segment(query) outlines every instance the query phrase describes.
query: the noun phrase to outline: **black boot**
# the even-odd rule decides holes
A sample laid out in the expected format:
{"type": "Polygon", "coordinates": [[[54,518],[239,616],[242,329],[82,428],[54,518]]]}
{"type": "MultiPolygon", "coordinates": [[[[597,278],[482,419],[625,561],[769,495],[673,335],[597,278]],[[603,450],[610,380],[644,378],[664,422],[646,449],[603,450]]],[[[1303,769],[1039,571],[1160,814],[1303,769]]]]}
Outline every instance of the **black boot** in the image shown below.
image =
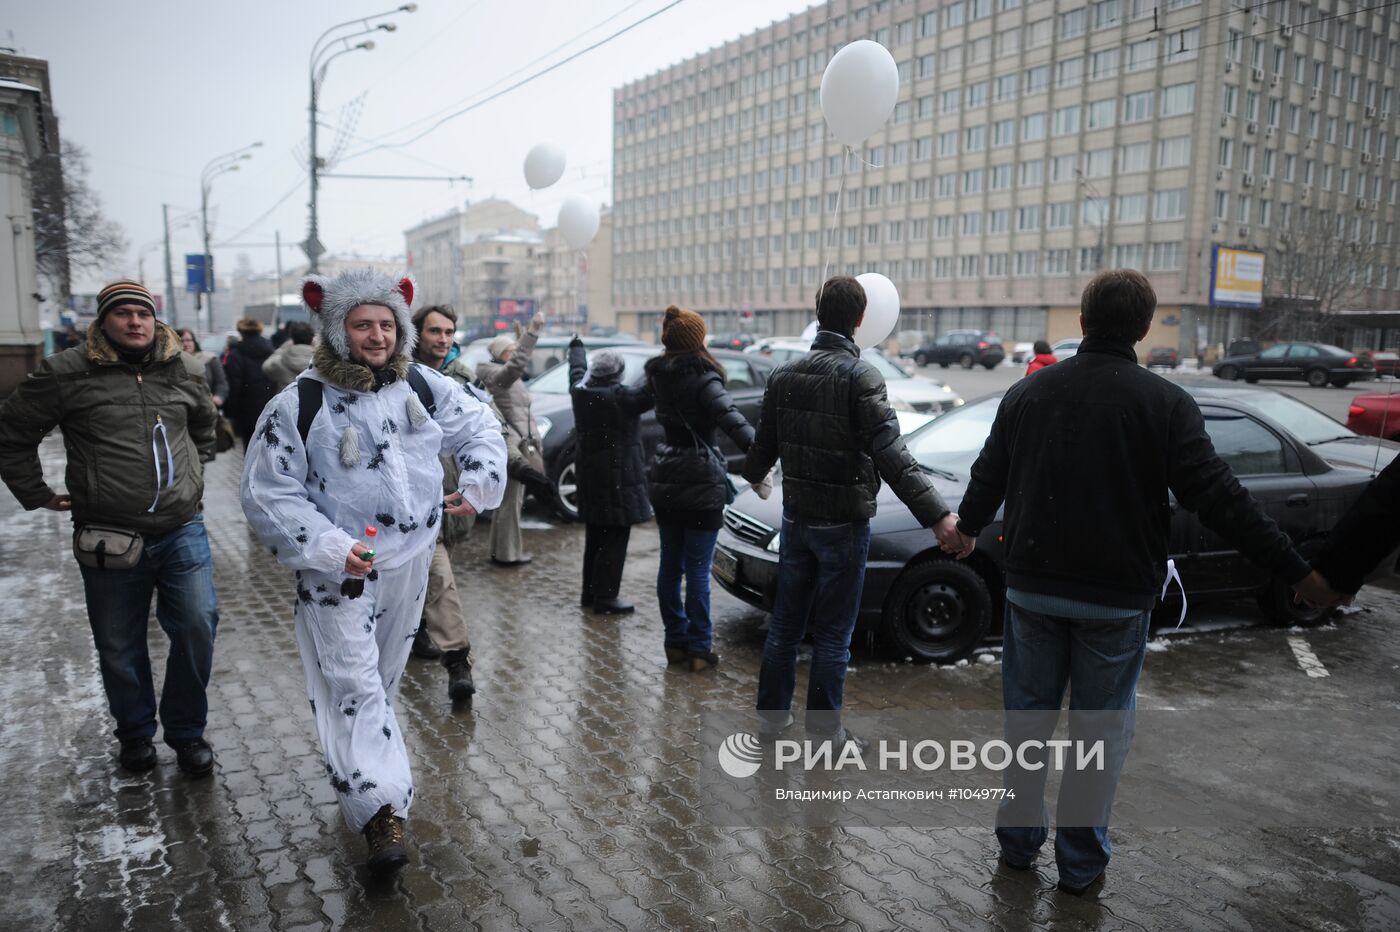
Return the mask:
{"type": "Polygon", "coordinates": [[[191,776],[203,776],[213,771],[214,755],[208,743],[201,737],[190,739],[176,740],[166,739],[166,743],[176,751],[178,768],[183,772],[191,776]]]}
{"type": "Polygon", "coordinates": [[[421,623],[414,637],[411,652],[412,656],[417,658],[431,660],[439,659],[443,656],[443,652],[432,640],[427,631],[424,623],[421,623]]]}
{"type": "Polygon", "coordinates": [[[630,614],[634,612],[634,605],[615,598],[596,598],[593,603],[593,611],[598,614],[611,615],[630,614]]]}
{"type": "Polygon", "coordinates": [[[373,877],[384,877],[398,870],[408,863],[409,858],[404,846],[404,820],[394,815],[392,806],[386,803],[363,829],[369,847],[368,870],[373,877]]]}
{"type": "Polygon", "coordinates": [[[471,673],[471,662],[468,649],[446,651],[443,657],[443,663],[449,674],[448,694],[453,702],[470,703],[476,691],[471,673]]]}
{"type": "Polygon", "coordinates": [[[134,772],[143,772],[151,769],[157,765],[157,755],[152,740],[146,736],[122,740],[119,758],[120,764],[126,770],[134,772]]]}

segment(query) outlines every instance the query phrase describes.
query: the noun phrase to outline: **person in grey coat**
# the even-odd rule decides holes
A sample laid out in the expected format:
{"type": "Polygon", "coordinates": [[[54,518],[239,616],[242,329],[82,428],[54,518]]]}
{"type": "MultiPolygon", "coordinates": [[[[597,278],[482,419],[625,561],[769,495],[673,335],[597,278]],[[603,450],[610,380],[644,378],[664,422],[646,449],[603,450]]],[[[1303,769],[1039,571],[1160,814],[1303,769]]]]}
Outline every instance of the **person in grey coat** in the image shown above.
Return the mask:
{"type": "Polygon", "coordinates": [[[309,322],[293,321],[286,326],[287,337],[261,365],[263,373],[278,391],[291,384],[311,363],[314,351],[313,343],[314,331],[309,322]]]}
{"type": "Polygon", "coordinates": [[[586,523],[581,605],[600,614],[629,614],[635,606],[618,598],[631,526],[648,520],[653,516],[649,501],[645,458],[640,437],[639,416],[654,406],[649,385],[633,386],[623,384],[624,360],[613,350],[596,350],[590,365],[583,342],[576,335],[568,349],[570,392],[576,427],[576,468],[579,518],[586,523]]]}
{"type": "MultiPolygon", "coordinates": [[[[489,345],[491,360],[478,364],[477,377],[491,395],[510,428],[506,440],[508,447],[518,450],[532,469],[543,473],[542,442],[531,411],[531,395],[522,378],[528,369],[533,350],[545,323],[544,315],[537,313],[518,340],[506,335],[495,338],[489,345]]],[[[498,566],[513,567],[530,563],[532,558],[523,551],[520,523],[525,487],[516,477],[510,477],[506,487],[504,500],[492,517],[489,548],[491,562],[498,566]]]]}

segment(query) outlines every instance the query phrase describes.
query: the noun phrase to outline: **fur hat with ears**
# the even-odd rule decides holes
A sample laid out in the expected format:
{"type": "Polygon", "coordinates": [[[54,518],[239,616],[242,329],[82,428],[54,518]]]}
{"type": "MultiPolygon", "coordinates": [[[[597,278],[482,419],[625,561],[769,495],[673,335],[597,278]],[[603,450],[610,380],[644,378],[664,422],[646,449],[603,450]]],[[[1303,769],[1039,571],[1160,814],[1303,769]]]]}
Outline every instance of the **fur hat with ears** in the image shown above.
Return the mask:
{"type": "Polygon", "coordinates": [[[396,337],[394,355],[412,360],[418,334],[409,310],[414,294],[414,283],[407,277],[396,280],[388,274],[369,268],[346,270],[333,277],[310,276],[303,282],[302,293],[305,302],[318,319],[323,341],[343,360],[350,360],[346,325],[349,313],[360,305],[383,305],[393,312],[396,323],[396,337]]]}

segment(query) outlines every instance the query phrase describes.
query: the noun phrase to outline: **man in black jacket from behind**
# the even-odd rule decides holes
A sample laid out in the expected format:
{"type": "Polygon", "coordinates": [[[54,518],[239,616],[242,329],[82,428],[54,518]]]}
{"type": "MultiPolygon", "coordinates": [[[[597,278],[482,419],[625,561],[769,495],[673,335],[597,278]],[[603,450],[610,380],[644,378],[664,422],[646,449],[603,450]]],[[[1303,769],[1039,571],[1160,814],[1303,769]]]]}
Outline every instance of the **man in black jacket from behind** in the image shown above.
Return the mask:
{"type": "MultiPolygon", "coordinates": [[[[1267,567],[1310,600],[1330,604],[1333,594],[1215,453],[1197,404],[1185,390],[1139,366],[1134,346],[1149,330],[1157,300],[1149,281],[1136,270],[1120,269],[1097,274],[1082,294],[1080,321],[1084,337],[1077,355],[1020,381],[1005,394],[960,506],[958,557],[965,558],[1004,500],[1006,592],[1002,669],[1008,743],[1048,737],[1069,686],[1072,736],[1088,727],[1107,740],[1104,772],[1067,770],[1062,781],[1055,848],[1061,890],[1080,895],[1102,875],[1110,857],[1107,817],[1132,734],[1136,686],[1144,659],[1149,621],[1166,573],[1170,489],[1182,506],[1258,565],[1267,567]],[[1090,821],[1069,813],[1092,811],[1090,821]]],[[[1006,771],[1006,786],[1016,794],[999,809],[997,833],[1004,865],[1027,869],[1049,833],[1043,796],[1047,769],[1026,770],[1013,766],[1006,771]]]]}
{"type": "Polygon", "coordinates": [[[777,368],[769,378],[756,435],[742,473],[750,483],[760,483],[781,457],[784,500],[777,593],[761,666],[757,703],[764,735],[772,737],[789,723],[798,647],[805,631],[810,628],[813,644],[805,727],[817,739],[847,740],[839,721],[851,639],[858,613],[876,499],[882,476],[923,525],[934,529],[941,544],[956,542],[955,517],[906,449],[880,373],[862,358],[852,338],[864,315],[867,296],[855,278],[835,277],[826,282],[817,295],[818,334],[808,355],[777,368]]]}

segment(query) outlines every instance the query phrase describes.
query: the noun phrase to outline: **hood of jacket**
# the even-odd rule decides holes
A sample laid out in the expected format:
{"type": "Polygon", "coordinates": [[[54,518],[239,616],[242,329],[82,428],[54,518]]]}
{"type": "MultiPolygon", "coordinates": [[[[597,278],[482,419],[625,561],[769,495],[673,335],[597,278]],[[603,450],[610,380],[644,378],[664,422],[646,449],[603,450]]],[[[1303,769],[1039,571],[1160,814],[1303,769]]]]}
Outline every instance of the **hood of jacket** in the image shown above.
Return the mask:
{"type": "MultiPolygon", "coordinates": [[[[316,347],[312,358],[315,374],[325,381],[346,389],[361,392],[369,392],[375,390],[376,380],[374,370],[367,366],[340,358],[324,340],[316,347]]],[[[389,361],[386,367],[399,379],[406,379],[410,360],[396,353],[389,361]]]]}
{"type": "MultiPolygon", "coordinates": [[[[120,364],[122,360],[116,347],[109,341],[98,322],[94,321],[88,328],[85,349],[87,359],[97,365],[120,364]]],[[[182,353],[182,342],[177,332],[166,324],[157,321],[150,354],[149,361],[153,363],[164,362],[182,353]]]]}

